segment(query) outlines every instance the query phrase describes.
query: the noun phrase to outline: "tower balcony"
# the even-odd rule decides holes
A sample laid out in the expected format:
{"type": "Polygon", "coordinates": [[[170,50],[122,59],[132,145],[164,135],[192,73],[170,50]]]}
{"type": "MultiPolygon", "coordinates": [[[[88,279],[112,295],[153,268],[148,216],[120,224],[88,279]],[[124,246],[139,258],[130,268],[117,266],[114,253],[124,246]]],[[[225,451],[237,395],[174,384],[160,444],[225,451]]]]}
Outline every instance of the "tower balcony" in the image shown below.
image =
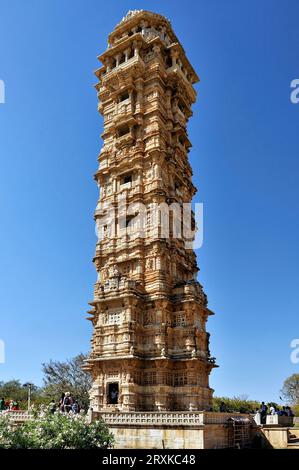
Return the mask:
{"type": "MultiPolygon", "coordinates": [[[[106,68],[106,72],[102,73],[101,72],[101,76],[102,84],[104,85],[113,80],[115,76],[122,72],[126,73],[125,72],[129,71],[132,67],[136,70],[142,73],[145,67],[145,66],[144,62],[140,56],[136,54],[132,57],[128,59],[121,63],[116,62],[114,67],[112,68],[106,68]]],[[[100,69],[96,71],[96,75],[98,75],[101,70],[102,69],[100,69]]]]}
{"type": "Polygon", "coordinates": [[[113,124],[115,124],[128,121],[128,119],[132,118],[133,114],[133,108],[132,103],[127,100],[129,102],[124,102],[120,103],[116,106],[114,115],[112,121],[113,124]]]}
{"type": "Polygon", "coordinates": [[[95,302],[102,299],[106,299],[106,297],[119,297],[120,294],[128,295],[128,293],[143,294],[144,292],[141,284],[137,281],[129,279],[124,276],[116,276],[108,279],[104,282],[97,282],[95,286],[95,302]]]}
{"type": "Polygon", "coordinates": [[[167,69],[168,74],[176,74],[184,80],[188,86],[188,87],[192,87],[192,86],[186,74],[183,70],[181,66],[177,63],[176,63],[169,67],[167,69]]]}
{"type": "Polygon", "coordinates": [[[129,132],[122,135],[118,135],[116,139],[115,144],[116,149],[120,149],[126,146],[130,146],[134,144],[135,140],[134,136],[132,131],[129,132]]]}
{"type": "Polygon", "coordinates": [[[196,281],[188,281],[179,286],[175,286],[173,290],[173,301],[192,300],[196,300],[200,303],[205,306],[207,305],[207,297],[203,290],[201,285],[196,281]]]}
{"type": "Polygon", "coordinates": [[[186,128],[187,124],[187,119],[184,113],[178,108],[174,116],[174,121],[177,125],[178,124],[184,128],[186,128]]]}

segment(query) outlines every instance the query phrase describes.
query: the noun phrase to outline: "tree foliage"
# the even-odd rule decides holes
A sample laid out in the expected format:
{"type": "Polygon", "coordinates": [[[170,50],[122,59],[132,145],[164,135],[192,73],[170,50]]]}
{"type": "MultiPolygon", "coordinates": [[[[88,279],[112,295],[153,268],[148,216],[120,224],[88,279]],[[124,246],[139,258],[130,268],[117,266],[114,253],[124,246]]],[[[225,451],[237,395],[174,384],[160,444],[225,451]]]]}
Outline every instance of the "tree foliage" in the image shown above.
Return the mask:
{"type": "MultiPolygon", "coordinates": [[[[18,402],[20,408],[26,408],[27,406],[28,393],[28,389],[22,385],[22,383],[18,380],[14,379],[6,382],[0,381],[0,398],[4,397],[3,398],[8,401],[13,400],[18,402]]],[[[43,402],[42,390],[33,384],[31,395],[32,401],[38,404],[43,402]]]]}
{"type": "Polygon", "coordinates": [[[54,398],[57,402],[58,401],[62,393],[68,391],[79,401],[80,405],[87,409],[89,404],[89,398],[88,393],[91,387],[92,383],[91,375],[83,371],[82,367],[87,356],[81,353],[73,358],[64,361],[56,361],[50,360],[50,362],[42,364],[42,368],[44,375],[44,386],[43,391],[44,395],[50,399],[54,398]]]}
{"type": "Polygon", "coordinates": [[[283,397],[284,397],[286,401],[294,405],[299,405],[299,374],[293,374],[293,375],[287,378],[284,382],[282,390],[283,397]]]}
{"type": "Polygon", "coordinates": [[[220,410],[220,406],[223,402],[227,412],[232,412],[251,413],[255,411],[256,409],[260,407],[260,403],[254,400],[248,400],[247,396],[243,395],[239,396],[236,396],[232,398],[226,397],[213,397],[213,410],[219,412],[220,410]]]}
{"type": "MultiPolygon", "coordinates": [[[[82,366],[86,357],[83,353],[65,361],[57,361],[51,360],[47,363],[42,364],[42,368],[44,375],[44,387],[38,387],[33,385],[31,391],[31,402],[37,405],[42,404],[48,404],[53,398],[57,404],[63,392],[69,391],[86,411],[89,405],[89,398],[88,393],[92,383],[91,375],[82,370],[82,366]]],[[[28,389],[18,380],[14,379],[6,382],[0,381],[0,398],[4,398],[7,401],[13,400],[18,402],[20,409],[27,409],[28,389]]]]}

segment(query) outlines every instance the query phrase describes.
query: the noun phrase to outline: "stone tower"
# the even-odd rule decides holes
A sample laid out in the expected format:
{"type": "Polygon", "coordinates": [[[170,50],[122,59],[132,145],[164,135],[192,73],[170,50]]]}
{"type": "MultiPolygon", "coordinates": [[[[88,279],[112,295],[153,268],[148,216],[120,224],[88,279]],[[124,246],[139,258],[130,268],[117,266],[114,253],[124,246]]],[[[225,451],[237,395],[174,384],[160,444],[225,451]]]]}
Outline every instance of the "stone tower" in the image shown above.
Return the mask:
{"type": "MultiPolygon", "coordinates": [[[[95,214],[99,235],[94,261],[98,273],[90,319],[93,324],[92,350],[85,367],[92,373],[91,405],[94,411],[119,410],[123,411],[210,410],[213,390],[209,386],[209,373],[216,364],[209,351],[209,335],[206,331],[206,321],[211,312],[207,307],[207,298],[196,278],[197,270],[196,257],[185,235],[177,236],[178,214],[173,208],[182,208],[184,203],[188,205],[196,191],[192,183],[192,172],[188,159],[190,144],[186,128],[196,96],[193,84],[199,80],[168,20],[164,16],[141,10],[128,13],[109,36],[108,48],[99,58],[103,65],[96,72],[99,82],[96,86],[99,101],[98,110],[104,117],[103,146],[99,155],[99,168],[95,176],[100,189],[100,195],[95,214]],[[169,232],[167,236],[161,231],[163,215],[156,207],[172,207],[169,213],[169,232]]],[[[194,226],[193,213],[190,222],[194,226]]]]}

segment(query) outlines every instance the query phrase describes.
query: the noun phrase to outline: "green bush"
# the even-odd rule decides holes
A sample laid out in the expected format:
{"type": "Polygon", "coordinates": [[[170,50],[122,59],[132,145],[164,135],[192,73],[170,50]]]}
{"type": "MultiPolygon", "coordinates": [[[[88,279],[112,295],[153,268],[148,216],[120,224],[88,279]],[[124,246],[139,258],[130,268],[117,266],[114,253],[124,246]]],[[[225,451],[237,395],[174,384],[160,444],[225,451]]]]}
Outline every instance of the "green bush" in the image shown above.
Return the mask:
{"type": "Polygon", "coordinates": [[[225,408],[227,412],[233,412],[250,413],[254,412],[258,408],[260,408],[260,403],[256,401],[252,400],[248,400],[243,397],[235,397],[231,398],[227,397],[213,397],[213,410],[219,412],[220,410],[220,406],[222,402],[225,404],[225,408]]]}
{"type": "Polygon", "coordinates": [[[297,405],[296,405],[292,408],[294,413],[296,417],[299,417],[299,404],[297,405]]]}
{"type": "Polygon", "coordinates": [[[114,439],[107,426],[103,421],[99,420],[89,423],[86,414],[63,413],[58,411],[53,414],[48,411],[46,407],[40,407],[39,411],[33,411],[31,419],[18,426],[13,426],[8,413],[4,412],[0,414],[0,448],[47,449],[79,449],[108,448],[113,445],[114,439]]]}

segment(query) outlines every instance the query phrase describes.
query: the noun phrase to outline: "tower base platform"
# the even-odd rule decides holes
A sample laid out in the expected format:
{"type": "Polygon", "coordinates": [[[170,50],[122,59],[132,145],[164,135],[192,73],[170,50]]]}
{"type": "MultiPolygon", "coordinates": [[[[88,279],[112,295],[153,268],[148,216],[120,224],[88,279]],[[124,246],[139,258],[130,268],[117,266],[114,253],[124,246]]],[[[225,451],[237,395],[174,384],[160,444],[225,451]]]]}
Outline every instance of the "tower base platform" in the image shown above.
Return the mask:
{"type": "Polygon", "coordinates": [[[110,430],[115,436],[115,449],[194,449],[239,448],[250,447],[257,428],[252,416],[248,414],[234,413],[221,413],[201,411],[191,412],[120,412],[116,411],[102,412],[91,411],[91,420],[101,419],[107,423],[110,430]]]}

